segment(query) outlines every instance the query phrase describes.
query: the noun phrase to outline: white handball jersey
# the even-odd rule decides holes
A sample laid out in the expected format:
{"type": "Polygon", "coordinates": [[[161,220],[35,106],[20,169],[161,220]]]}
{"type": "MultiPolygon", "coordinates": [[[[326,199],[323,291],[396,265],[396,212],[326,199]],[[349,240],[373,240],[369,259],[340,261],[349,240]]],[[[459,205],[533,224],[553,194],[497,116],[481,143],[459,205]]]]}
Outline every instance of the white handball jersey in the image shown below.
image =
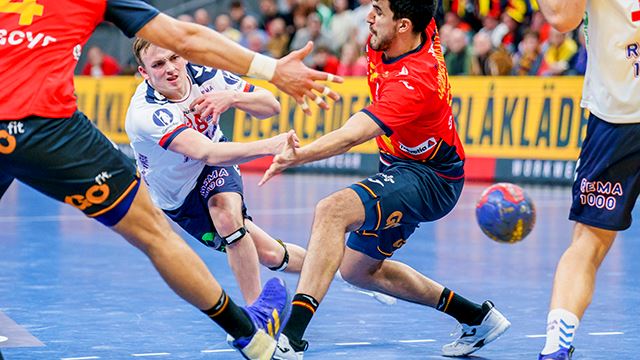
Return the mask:
{"type": "Polygon", "coordinates": [[[255,87],[231,73],[207,67],[187,64],[187,72],[191,85],[189,94],[182,101],[170,101],[159,93],[145,81],[138,86],[129,106],[125,123],[125,128],[135,154],[137,166],[149,189],[152,199],[157,206],[166,210],[172,210],[181,206],[186,197],[195,186],[200,173],[206,164],[198,160],[193,160],[181,154],[168,150],[169,145],[178,134],[189,128],[193,128],[216,142],[223,138],[223,133],[216,124],[218,120],[210,117],[203,119],[191,112],[189,108],[190,103],[203,94],[217,91],[230,90],[241,92],[251,92],[255,87]]]}
{"type": "Polygon", "coordinates": [[[640,123],[640,2],[630,0],[588,0],[584,22],[586,33],[588,59],[581,105],[603,120],[613,123],[640,123]]]}

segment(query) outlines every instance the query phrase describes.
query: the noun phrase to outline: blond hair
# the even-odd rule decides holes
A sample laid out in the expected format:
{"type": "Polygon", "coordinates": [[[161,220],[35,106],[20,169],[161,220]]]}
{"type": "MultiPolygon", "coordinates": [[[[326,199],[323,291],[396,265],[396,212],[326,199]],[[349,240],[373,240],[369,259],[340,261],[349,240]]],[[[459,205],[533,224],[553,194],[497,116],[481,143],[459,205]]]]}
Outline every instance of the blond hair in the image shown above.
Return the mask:
{"type": "Polygon", "coordinates": [[[141,58],[143,52],[144,52],[150,47],[151,43],[148,41],[144,39],[140,38],[136,38],[133,44],[133,51],[137,64],[144,67],[144,64],[141,58]]]}

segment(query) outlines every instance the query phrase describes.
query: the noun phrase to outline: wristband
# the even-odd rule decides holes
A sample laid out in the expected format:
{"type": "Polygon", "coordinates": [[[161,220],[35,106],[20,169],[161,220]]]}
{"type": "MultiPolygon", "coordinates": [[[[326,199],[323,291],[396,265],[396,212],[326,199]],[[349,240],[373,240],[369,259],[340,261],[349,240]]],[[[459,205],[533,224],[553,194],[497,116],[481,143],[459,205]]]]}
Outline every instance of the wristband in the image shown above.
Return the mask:
{"type": "Polygon", "coordinates": [[[273,58],[257,53],[255,54],[249,68],[247,75],[255,78],[262,79],[270,81],[272,80],[276,70],[277,60],[273,58]]]}

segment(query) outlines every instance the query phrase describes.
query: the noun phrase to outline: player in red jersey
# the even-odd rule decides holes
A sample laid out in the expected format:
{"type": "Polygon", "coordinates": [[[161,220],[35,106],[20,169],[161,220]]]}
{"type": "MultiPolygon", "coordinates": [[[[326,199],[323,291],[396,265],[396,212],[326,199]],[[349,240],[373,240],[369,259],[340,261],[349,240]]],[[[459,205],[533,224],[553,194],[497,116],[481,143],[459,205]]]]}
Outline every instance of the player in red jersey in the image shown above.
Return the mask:
{"type": "Polygon", "coordinates": [[[111,21],[129,37],[136,35],[200,64],[267,79],[302,103],[305,96],[326,108],[326,103],[314,91],[337,98],[337,94],[315,80],[341,80],[308,68],[300,62],[311,50],[312,44],[279,60],[260,55],[238,46],[220,34],[201,26],[176,21],[140,0],[15,0],[0,2],[0,70],[3,79],[0,91],[0,197],[16,178],[45,194],[75,207],[113,229],[146,254],[172,289],[179,295],[209,316],[235,339],[232,344],[248,359],[269,359],[274,351],[281,324],[286,322],[289,307],[286,289],[281,280],[274,279],[266,283],[263,293],[254,304],[243,309],[233,303],[190,247],[172,230],[162,213],[152,205],[145,185],[140,183],[134,164],[114,147],[77,108],[73,82],[73,72],[85,43],[97,25],[104,20],[111,21]]]}
{"type": "Polygon", "coordinates": [[[299,149],[290,146],[277,156],[261,183],[289,167],[340,154],[375,137],[380,150],[380,172],[331,195],[320,201],[316,208],[310,241],[293,304],[291,317],[279,339],[274,359],[301,359],[308,344],[302,337],[314,313],[327,290],[338,267],[344,279],[360,287],[381,292],[411,302],[433,307],[455,318],[462,326],[462,336],[442,348],[445,356],[466,356],[494,340],[509,328],[510,323],[488,300],[481,304],[473,303],[400,262],[389,260],[395,250],[403,246],[420,223],[439,219],[451,211],[459,198],[464,182],[464,153],[452,118],[450,85],[433,16],[436,2],[432,0],[374,0],[368,19],[370,34],[367,50],[369,64],[368,79],[373,104],[352,116],[342,127],[299,149]],[[345,249],[344,232],[351,232],[345,249]]]}

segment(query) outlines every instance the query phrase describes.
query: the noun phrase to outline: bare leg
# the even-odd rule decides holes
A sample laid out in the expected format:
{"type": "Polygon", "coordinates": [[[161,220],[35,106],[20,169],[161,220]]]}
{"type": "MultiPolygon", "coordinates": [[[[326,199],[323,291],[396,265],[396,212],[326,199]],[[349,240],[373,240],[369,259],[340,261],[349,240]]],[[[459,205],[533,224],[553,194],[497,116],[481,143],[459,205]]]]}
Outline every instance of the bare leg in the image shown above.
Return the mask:
{"type": "Polygon", "coordinates": [[[189,246],[172,229],[161,211],[153,206],[144,183],[142,182],[131,207],[123,219],[117,224],[111,228],[121,235],[133,245],[145,253],[163,278],[174,291],[185,300],[201,310],[209,309],[216,304],[222,293],[222,289],[203,262],[189,246]]]}
{"type": "Polygon", "coordinates": [[[344,241],[344,236],[346,232],[354,230],[360,227],[364,220],[364,208],[357,194],[352,189],[343,189],[320,201],[316,207],[314,221],[310,241],[296,292],[310,295],[320,302],[323,298],[333,278],[341,263],[345,248],[344,241]]]}
{"type": "Polygon", "coordinates": [[[438,283],[426,277],[409,266],[393,260],[378,260],[346,247],[340,270],[343,277],[347,282],[359,287],[384,293],[407,301],[432,307],[436,306],[444,287],[438,283]]]}
{"type": "Polygon", "coordinates": [[[615,239],[617,232],[596,228],[577,222],[574,229],[572,243],[562,256],[558,264],[555,276],[550,308],[554,309],[561,308],[569,311],[581,318],[592,299],[597,271],[609,250],[615,239]]]}
{"type": "MultiPolygon", "coordinates": [[[[250,304],[254,302],[260,294],[261,288],[260,274],[257,251],[252,238],[252,234],[248,232],[243,238],[226,247],[229,263],[239,285],[246,303],[250,304]]],[[[219,235],[224,237],[229,235],[244,226],[244,220],[242,214],[242,199],[240,194],[237,193],[228,192],[216,194],[209,199],[209,210],[211,218],[219,235]]]]}
{"type": "MultiPolygon", "coordinates": [[[[282,262],[284,255],[284,248],[272,237],[250,220],[246,220],[246,228],[251,232],[258,254],[261,264],[267,267],[272,267],[279,266],[282,262]]],[[[297,245],[289,243],[285,243],[289,254],[289,263],[285,271],[291,273],[298,273],[301,271],[306,251],[301,247],[297,245]]]]}

